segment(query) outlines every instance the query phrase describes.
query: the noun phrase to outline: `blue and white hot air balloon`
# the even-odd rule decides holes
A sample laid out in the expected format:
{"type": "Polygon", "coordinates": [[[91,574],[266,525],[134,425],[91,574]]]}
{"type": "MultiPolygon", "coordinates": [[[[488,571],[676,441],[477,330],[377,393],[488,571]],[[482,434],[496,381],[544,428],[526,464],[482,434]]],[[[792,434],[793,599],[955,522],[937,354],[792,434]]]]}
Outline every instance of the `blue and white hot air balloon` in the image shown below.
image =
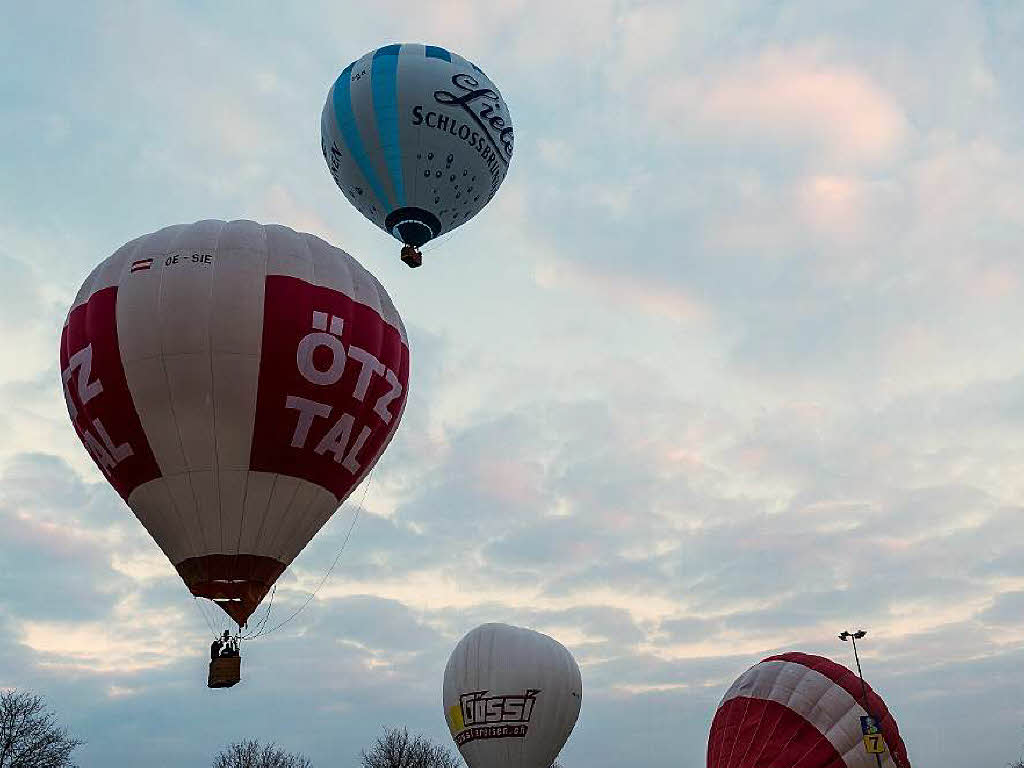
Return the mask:
{"type": "Polygon", "coordinates": [[[412,267],[420,264],[419,247],[468,221],[486,205],[504,180],[513,153],[514,137],[510,113],[498,89],[478,66],[443,48],[424,44],[393,44],[373,50],[345,68],[328,93],[321,120],[322,151],[333,178],[351,204],[368,219],[403,243],[402,258],[412,267]]]}

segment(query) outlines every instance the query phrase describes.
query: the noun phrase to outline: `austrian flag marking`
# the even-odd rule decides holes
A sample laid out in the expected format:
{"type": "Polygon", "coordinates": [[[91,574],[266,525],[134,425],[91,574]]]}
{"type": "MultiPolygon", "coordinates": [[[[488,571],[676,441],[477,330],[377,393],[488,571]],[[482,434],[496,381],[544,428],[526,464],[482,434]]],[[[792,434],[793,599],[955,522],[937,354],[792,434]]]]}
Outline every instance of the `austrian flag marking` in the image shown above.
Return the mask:
{"type": "Polygon", "coordinates": [[[130,272],[133,273],[150,269],[154,261],[154,258],[147,258],[132,262],[130,272]]]}

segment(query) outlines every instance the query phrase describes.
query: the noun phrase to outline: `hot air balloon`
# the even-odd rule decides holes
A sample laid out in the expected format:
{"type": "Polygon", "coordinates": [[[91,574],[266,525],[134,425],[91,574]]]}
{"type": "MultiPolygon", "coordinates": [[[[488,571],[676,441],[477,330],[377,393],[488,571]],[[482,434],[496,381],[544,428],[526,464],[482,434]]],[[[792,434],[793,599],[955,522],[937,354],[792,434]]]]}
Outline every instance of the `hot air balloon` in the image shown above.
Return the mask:
{"type": "Polygon", "coordinates": [[[373,223],[403,243],[402,258],[410,267],[421,264],[420,246],[461,225],[477,214],[495,194],[508,170],[515,142],[511,118],[499,90],[477,65],[439,46],[416,44],[394,44],[378,48],[347,66],[329,90],[321,119],[321,149],[334,180],[351,204],[373,223]]]}
{"type": "Polygon", "coordinates": [[[910,768],[910,763],[895,721],[882,699],[853,672],[827,658],[796,652],[768,657],[746,671],[729,688],[717,710],[710,730],[707,759],[707,768],[876,768],[880,765],[892,768],[910,768]],[[883,753],[871,753],[868,749],[884,749],[883,753]],[[866,689],[867,711],[863,704],[866,689]]]}
{"type": "Polygon", "coordinates": [[[281,226],[209,220],[166,228],[127,243],[92,271],[73,302],[61,335],[60,356],[64,394],[74,428],[95,463],[153,537],[193,594],[214,601],[239,625],[244,625],[270,587],[378,460],[402,419],[409,374],[409,348],[402,320],[381,284],[349,255],[316,237],[281,226]]]}
{"type": "Polygon", "coordinates": [[[443,687],[443,707],[452,736],[469,768],[547,768],[555,759],[572,731],[580,712],[582,693],[580,670],[569,651],[549,636],[527,629],[490,622],[473,629],[455,647],[446,666],[443,687]]]}

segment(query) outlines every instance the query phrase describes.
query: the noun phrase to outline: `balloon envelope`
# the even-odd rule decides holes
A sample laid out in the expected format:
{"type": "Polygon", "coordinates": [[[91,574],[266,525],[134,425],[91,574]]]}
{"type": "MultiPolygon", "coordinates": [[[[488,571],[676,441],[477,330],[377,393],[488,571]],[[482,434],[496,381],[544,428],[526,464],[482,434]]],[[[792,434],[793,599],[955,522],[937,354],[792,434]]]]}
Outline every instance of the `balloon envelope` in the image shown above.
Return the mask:
{"type": "Polygon", "coordinates": [[[582,687],[579,667],[567,649],[549,636],[531,630],[492,622],[481,626],[468,633],[453,650],[446,667],[443,686],[443,707],[452,737],[470,768],[548,768],[564,745],[579,715],[582,697],[582,687]]]}
{"type": "Polygon", "coordinates": [[[154,538],[194,595],[214,599],[238,624],[244,623],[273,583],[379,459],[402,417],[409,372],[409,348],[403,323],[382,286],[348,254],[315,237],[280,226],[210,220],[170,227],[129,242],[98,266],[85,281],[70,310],[61,336],[60,357],[65,398],[74,428],[96,464],[154,538]]]}
{"type": "MultiPolygon", "coordinates": [[[[710,730],[707,759],[707,768],[877,768],[876,756],[866,750],[862,718],[869,715],[863,708],[862,680],[848,669],[824,657],[792,652],[767,658],[749,669],[734,682],[718,707],[710,730]]],[[[878,755],[882,765],[891,768],[911,768],[905,748],[894,719],[881,698],[867,686],[868,703],[878,731],[884,739],[886,753],[878,755]]]]}
{"type": "Polygon", "coordinates": [[[322,150],[332,176],[350,203],[372,222],[402,242],[417,247],[468,221],[490,201],[505,177],[513,150],[513,128],[508,109],[496,86],[476,65],[441,47],[418,44],[395,44],[376,49],[346,67],[329,91],[321,118],[322,150]]]}

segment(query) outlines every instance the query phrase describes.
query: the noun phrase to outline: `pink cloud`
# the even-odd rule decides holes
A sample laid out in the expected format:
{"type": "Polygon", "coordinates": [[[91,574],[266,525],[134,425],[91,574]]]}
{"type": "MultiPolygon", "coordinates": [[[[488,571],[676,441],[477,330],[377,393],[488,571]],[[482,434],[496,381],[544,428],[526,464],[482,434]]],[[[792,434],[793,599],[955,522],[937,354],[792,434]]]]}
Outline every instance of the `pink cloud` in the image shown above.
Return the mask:
{"type": "Polygon", "coordinates": [[[818,147],[831,161],[857,164],[884,161],[900,148],[907,134],[907,122],[901,107],[892,95],[855,66],[829,63],[819,48],[771,49],[741,61],[720,72],[699,78],[673,78],[673,82],[651,90],[648,98],[653,118],[676,131],[681,121],[715,133],[721,139],[738,140],[818,147]]]}
{"type": "Polygon", "coordinates": [[[998,263],[985,266],[967,276],[966,287],[968,291],[973,297],[983,300],[998,300],[1016,296],[1020,291],[1021,276],[1019,266],[1007,263],[998,263]]]}
{"type": "Polygon", "coordinates": [[[710,310],[697,298],[677,287],[638,278],[625,272],[610,272],[586,267],[568,261],[554,260],[540,265],[535,274],[535,283],[544,288],[568,287],[594,294],[613,303],[625,302],[648,314],[667,319],[677,323],[701,323],[709,321],[711,315],[710,310]]]}
{"type": "Polygon", "coordinates": [[[510,459],[501,459],[483,458],[474,467],[473,476],[476,484],[481,491],[503,502],[511,504],[521,504],[524,500],[538,499],[542,476],[541,469],[538,464],[510,459]]]}

